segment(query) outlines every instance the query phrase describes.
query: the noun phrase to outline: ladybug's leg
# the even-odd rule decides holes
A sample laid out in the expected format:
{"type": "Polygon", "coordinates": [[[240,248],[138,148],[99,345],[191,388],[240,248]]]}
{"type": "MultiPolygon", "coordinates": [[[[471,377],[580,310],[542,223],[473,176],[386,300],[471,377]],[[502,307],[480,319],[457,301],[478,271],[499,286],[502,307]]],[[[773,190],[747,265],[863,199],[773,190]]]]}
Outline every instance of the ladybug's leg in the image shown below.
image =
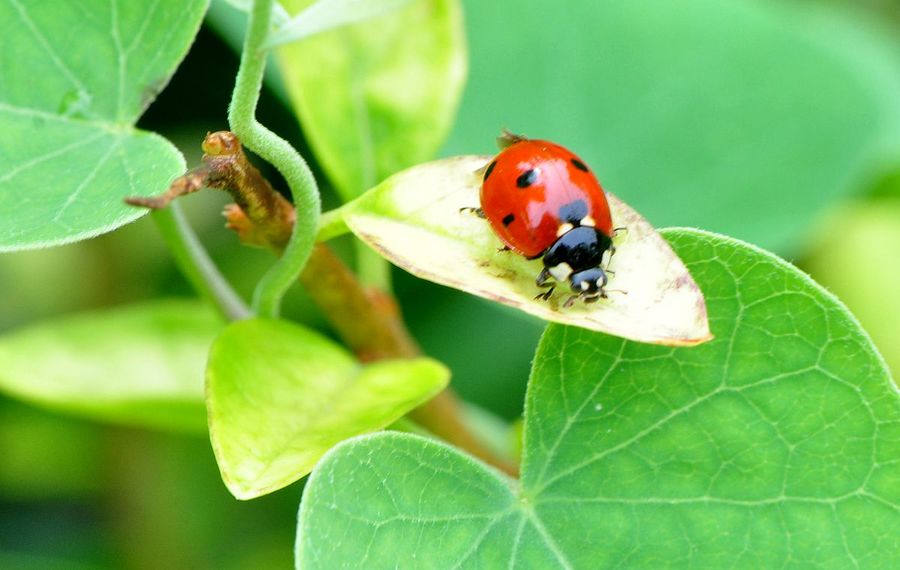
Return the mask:
{"type": "Polygon", "coordinates": [[[497,247],[497,252],[507,252],[511,250],[512,249],[508,246],[505,245],[498,248],[497,247]]]}
{"type": "Polygon", "coordinates": [[[548,285],[549,289],[535,296],[534,299],[537,300],[549,301],[550,298],[555,289],[555,285],[548,285]]]}
{"type": "Polygon", "coordinates": [[[538,287],[544,287],[551,286],[549,282],[553,278],[548,268],[544,267],[536,278],[535,282],[538,287]]]}
{"type": "Polygon", "coordinates": [[[606,261],[606,266],[608,267],[610,263],[613,256],[617,250],[615,246],[611,245],[610,246],[608,250],[609,254],[606,261]]]}
{"type": "Polygon", "coordinates": [[[460,213],[473,214],[482,219],[486,219],[486,216],[482,208],[478,207],[464,207],[459,209],[460,213]]]}
{"type": "Polygon", "coordinates": [[[548,286],[548,289],[535,297],[536,300],[549,300],[555,288],[555,284],[551,283],[552,276],[548,269],[545,266],[535,280],[536,285],[543,288],[548,286]]]}

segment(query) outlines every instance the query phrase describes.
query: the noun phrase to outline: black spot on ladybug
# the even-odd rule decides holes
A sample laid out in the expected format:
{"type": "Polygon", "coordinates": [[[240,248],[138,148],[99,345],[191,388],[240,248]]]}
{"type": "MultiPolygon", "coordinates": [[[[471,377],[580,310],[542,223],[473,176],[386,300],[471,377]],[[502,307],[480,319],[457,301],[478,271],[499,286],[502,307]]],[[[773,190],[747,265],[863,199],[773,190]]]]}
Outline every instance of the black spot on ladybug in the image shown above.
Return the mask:
{"type": "Polygon", "coordinates": [[[517,186],[524,189],[534,184],[537,180],[538,173],[536,169],[529,169],[518,177],[516,181],[517,186]]]}
{"type": "Polygon", "coordinates": [[[505,216],[502,220],[503,226],[508,227],[515,219],[515,218],[514,214],[510,213],[505,216]]]}
{"type": "Polygon", "coordinates": [[[577,226],[581,220],[587,216],[588,212],[588,207],[586,201],[582,199],[578,199],[563,205],[559,208],[558,217],[560,221],[570,223],[577,226]]]}
{"type": "Polygon", "coordinates": [[[576,158],[572,158],[571,161],[574,167],[582,171],[587,172],[589,171],[588,167],[582,162],[576,158]]]}
{"type": "Polygon", "coordinates": [[[487,181],[488,178],[491,174],[496,165],[496,161],[492,161],[487,167],[486,169],[483,177],[483,181],[487,181]]]}

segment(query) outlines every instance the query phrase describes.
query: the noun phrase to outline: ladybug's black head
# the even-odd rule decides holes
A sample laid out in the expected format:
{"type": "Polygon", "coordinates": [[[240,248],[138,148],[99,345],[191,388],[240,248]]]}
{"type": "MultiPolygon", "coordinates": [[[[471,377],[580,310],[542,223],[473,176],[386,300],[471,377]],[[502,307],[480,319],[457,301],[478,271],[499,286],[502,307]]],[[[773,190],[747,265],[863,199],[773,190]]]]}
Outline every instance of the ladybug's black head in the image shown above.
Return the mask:
{"type": "Polygon", "coordinates": [[[604,253],[612,247],[611,238],[592,226],[576,226],[561,235],[545,253],[543,257],[545,272],[550,274],[558,281],[568,281],[573,291],[589,302],[605,297],[604,288],[607,283],[607,276],[601,267],[604,253]]]}
{"type": "Polygon", "coordinates": [[[607,283],[607,275],[600,266],[572,274],[569,279],[572,291],[576,293],[566,304],[571,305],[576,299],[581,298],[587,303],[591,303],[607,296],[604,288],[607,283]]]}

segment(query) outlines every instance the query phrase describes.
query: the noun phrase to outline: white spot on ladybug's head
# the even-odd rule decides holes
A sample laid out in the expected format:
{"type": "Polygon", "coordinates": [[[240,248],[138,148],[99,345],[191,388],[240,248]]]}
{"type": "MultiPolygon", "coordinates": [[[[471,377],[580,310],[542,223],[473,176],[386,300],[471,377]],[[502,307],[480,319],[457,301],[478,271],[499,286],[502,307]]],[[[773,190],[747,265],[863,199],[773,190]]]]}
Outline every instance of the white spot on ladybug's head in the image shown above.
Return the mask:
{"type": "Polygon", "coordinates": [[[580,289],[581,287],[582,291],[587,291],[590,287],[590,283],[587,281],[582,281],[580,284],[580,289]]]}
{"type": "Polygon", "coordinates": [[[579,224],[582,226],[595,227],[596,225],[596,221],[590,216],[586,216],[580,220],[579,224]]]}
{"type": "Polygon", "coordinates": [[[567,263],[563,262],[547,270],[556,280],[561,282],[566,281],[573,272],[572,267],[567,263]]]}
{"type": "Polygon", "coordinates": [[[558,238],[565,234],[574,229],[574,225],[570,223],[562,223],[558,228],[556,234],[558,238]]]}

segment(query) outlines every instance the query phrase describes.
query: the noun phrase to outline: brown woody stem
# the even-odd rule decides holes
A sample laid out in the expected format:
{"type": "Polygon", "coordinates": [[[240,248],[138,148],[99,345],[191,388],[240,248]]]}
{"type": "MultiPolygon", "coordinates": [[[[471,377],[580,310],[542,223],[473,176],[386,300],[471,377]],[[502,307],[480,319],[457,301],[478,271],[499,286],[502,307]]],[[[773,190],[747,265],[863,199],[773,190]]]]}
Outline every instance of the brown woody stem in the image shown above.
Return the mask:
{"type": "MultiPolygon", "coordinates": [[[[227,191],[236,202],[224,209],[228,227],[236,231],[242,243],[268,248],[280,254],[290,237],[295,218],[293,206],[272,188],[270,184],[247,159],[236,136],[230,132],[224,131],[208,134],[202,146],[205,152],[202,165],[174,182],[169,190],[157,198],[132,200],[128,203],[154,208],[162,207],[178,196],[206,187],[227,191]]],[[[328,246],[319,242],[313,249],[299,280],[337,333],[362,361],[419,356],[422,351],[409,334],[395,299],[377,288],[363,286],[354,274],[328,246]]],[[[461,403],[449,387],[433,399],[409,414],[412,419],[440,438],[459,447],[510,475],[518,476],[517,466],[495,456],[470,431],[462,419],[461,403]]]]}

